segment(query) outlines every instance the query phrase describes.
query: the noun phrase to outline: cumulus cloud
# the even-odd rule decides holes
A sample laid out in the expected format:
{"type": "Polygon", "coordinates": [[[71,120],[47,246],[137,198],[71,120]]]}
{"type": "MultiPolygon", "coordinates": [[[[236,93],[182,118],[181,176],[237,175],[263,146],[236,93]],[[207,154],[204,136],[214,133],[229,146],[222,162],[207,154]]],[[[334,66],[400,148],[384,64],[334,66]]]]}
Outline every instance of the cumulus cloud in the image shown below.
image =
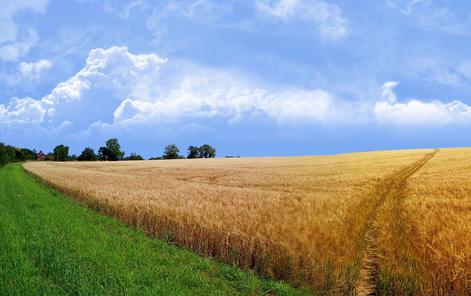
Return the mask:
{"type": "MultiPolygon", "coordinates": [[[[168,61],[155,54],[132,54],[124,47],[112,47],[107,49],[96,48],[90,52],[84,67],[69,79],[59,84],[47,95],[39,99],[27,98],[14,98],[6,105],[0,105],[0,126],[6,128],[14,126],[36,126],[52,130],[67,129],[71,132],[80,132],[95,126],[137,127],[141,126],[167,128],[185,125],[204,126],[213,121],[233,126],[252,120],[276,127],[302,126],[375,122],[390,124],[442,124],[471,122],[471,107],[460,101],[451,102],[411,100],[400,102],[394,90],[400,83],[395,81],[385,82],[381,91],[382,99],[376,102],[352,102],[342,99],[323,89],[290,88],[265,85],[245,79],[242,74],[197,66],[181,69],[180,64],[168,61]]],[[[48,63],[44,61],[23,65],[25,73],[34,73],[36,67],[48,67],[48,63]]]]}
{"type": "Polygon", "coordinates": [[[18,26],[14,21],[14,17],[16,13],[22,10],[31,10],[39,13],[43,13],[48,3],[48,0],[25,0],[23,1],[7,0],[2,2],[2,6],[0,10],[0,60],[5,61],[16,61],[22,56],[28,53],[31,48],[37,43],[38,39],[36,31],[32,29],[27,30],[21,34],[20,34],[18,26]]]}
{"type": "Polygon", "coordinates": [[[43,73],[52,67],[52,63],[48,60],[44,59],[42,59],[35,62],[29,62],[31,63],[23,62],[18,66],[18,71],[22,78],[25,80],[32,82],[37,82],[40,80],[43,73]]]}
{"type": "Polygon", "coordinates": [[[256,117],[269,118],[281,124],[287,124],[313,122],[328,122],[341,121],[346,115],[347,106],[342,106],[326,91],[317,89],[313,90],[269,90],[269,89],[244,86],[239,82],[234,86],[224,78],[224,73],[215,73],[199,77],[191,75],[184,77],[179,86],[169,92],[167,96],[155,100],[129,99],[124,100],[114,112],[114,122],[135,122],[187,120],[198,120],[212,118],[221,118],[231,123],[235,123],[247,117],[256,117]]]}
{"type": "Polygon", "coordinates": [[[339,38],[345,36],[348,31],[348,21],[343,15],[342,11],[337,5],[317,0],[278,0],[274,1],[268,0],[256,0],[256,6],[259,12],[263,14],[286,22],[293,21],[302,21],[308,23],[314,24],[318,31],[325,36],[333,38],[339,38]]]}
{"type": "Polygon", "coordinates": [[[399,83],[391,81],[383,84],[383,100],[375,104],[374,108],[374,112],[379,122],[391,124],[404,125],[437,125],[455,123],[471,123],[471,106],[457,100],[446,103],[436,100],[426,102],[418,99],[412,99],[406,102],[398,102],[394,89],[399,83]]]}
{"type": "Polygon", "coordinates": [[[40,124],[46,127],[55,127],[67,122],[69,128],[84,129],[97,122],[112,124],[138,124],[142,123],[159,125],[177,121],[189,123],[195,122],[204,124],[205,120],[216,118],[234,124],[246,118],[257,118],[263,120],[270,120],[281,125],[311,122],[341,122],[345,120],[352,120],[351,106],[337,99],[329,93],[320,89],[285,89],[254,86],[235,74],[198,66],[180,75],[169,77],[161,73],[161,69],[172,71],[172,66],[156,54],[133,54],[123,47],[113,47],[108,49],[95,49],[90,52],[85,67],[68,80],[57,85],[51,93],[40,99],[24,98],[13,98],[8,105],[0,105],[0,122],[5,125],[20,124],[40,124]]]}
{"type": "MultiPolygon", "coordinates": [[[[13,98],[7,106],[1,105],[3,110],[0,114],[0,122],[6,125],[34,123],[39,123],[52,126],[61,124],[65,121],[70,121],[79,127],[86,127],[92,121],[102,120],[108,111],[110,117],[115,108],[121,102],[123,94],[138,96],[147,96],[160,67],[165,61],[155,54],[143,55],[134,55],[128,52],[127,48],[117,47],[107,49],[95,49],[91,51],[87,59],[85,67],[68,80],[57,85],[50,94],[36,100],[29,98],[13,98]]],[[[42,67],[48,64],[43,62],[42,67]]],[[[30,67],[26,66],[25,70],[30,67]]]]}

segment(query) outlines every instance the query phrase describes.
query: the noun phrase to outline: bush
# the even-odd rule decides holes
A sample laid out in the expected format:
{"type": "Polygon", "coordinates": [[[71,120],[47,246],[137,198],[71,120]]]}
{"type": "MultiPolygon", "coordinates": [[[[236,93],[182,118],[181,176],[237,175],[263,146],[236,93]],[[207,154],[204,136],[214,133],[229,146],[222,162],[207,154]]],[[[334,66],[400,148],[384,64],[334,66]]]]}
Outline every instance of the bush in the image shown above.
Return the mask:
{"type": "Polygon", "coordinates": [[[127,157],[126,157],[122,160],[143,160],[145,159],[141,156],[135,153],[131,153],[131,155],[127,157]]]}

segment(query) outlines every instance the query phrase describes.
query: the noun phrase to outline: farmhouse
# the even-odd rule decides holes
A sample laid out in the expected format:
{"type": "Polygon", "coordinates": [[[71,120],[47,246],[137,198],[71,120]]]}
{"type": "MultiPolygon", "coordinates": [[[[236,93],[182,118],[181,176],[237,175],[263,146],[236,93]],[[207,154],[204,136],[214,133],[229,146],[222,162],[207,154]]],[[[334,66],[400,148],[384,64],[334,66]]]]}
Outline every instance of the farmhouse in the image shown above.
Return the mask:
{"type": "Polygon", "coordinates": [[[46,156],[41,150],[37,155],[37,160],[40,161],[44,161],[46,156]]]}

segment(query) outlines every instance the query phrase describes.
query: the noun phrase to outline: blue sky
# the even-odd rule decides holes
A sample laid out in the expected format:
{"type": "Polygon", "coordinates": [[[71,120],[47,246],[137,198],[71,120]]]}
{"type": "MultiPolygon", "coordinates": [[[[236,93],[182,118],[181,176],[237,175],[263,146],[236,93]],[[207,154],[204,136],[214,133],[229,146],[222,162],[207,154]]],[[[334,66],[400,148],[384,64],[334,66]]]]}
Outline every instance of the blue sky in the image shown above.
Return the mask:
{"type": "Polygon", "coordinates": [[[118,137],[126,153],[137,152],[147,157],[160,155],[165,144],[176,143],[184,154],[187,146],[209,143],[216,147],[219,155],[302,155],[385,149],[460,146],[471,146],[471,5],[468,1],[434,0],[229,0],[168,0],[164,1],[138,0],[121,1],[101,0],[0,0],[0,142],[50,151],[58,144],[67,144],[77,155],[86,145],[96,149],[111,137],[118,137]]]}

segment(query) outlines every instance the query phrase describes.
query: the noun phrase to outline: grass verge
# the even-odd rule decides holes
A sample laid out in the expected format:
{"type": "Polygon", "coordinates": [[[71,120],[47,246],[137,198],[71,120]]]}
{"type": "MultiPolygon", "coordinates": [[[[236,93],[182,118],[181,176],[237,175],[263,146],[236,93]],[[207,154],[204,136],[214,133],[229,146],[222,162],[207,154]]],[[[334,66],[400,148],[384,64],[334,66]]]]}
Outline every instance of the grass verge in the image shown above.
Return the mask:
{"type": "Polygon", "coordinates": [[[6,295],[87,295],[91,294],[106,295],[128,294],[151,295],[250,295],[265,294],[288,295],[307,295],[308,291],[295,289],[286,284],[257,278],[254,274],[202,257],[147,236],[141,231],[133,229],[109,217],[104,216],[85,208],[35,180],[25,173],[20,164],[10,164],[0,169],[0,291],[6,295]]]}

